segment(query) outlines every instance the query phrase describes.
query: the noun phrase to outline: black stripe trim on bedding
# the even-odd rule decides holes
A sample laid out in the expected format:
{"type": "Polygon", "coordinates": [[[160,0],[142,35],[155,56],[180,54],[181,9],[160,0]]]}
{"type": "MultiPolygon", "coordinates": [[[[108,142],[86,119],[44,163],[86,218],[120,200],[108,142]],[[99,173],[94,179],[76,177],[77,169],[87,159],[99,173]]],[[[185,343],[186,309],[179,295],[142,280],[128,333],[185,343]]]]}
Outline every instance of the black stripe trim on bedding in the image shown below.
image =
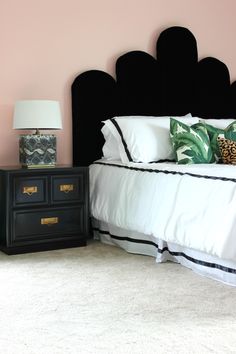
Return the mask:
{"type": "Polygon", "coordinates": [[[191,257],[186,254],[182,252],[177,252],[169,250],[168,246],[163,248],[164,249],[160,249],[158,245],[154,242],[146,240],[135,239],[133,238],[121,236],[117,236],[112,234],[108,231],[101,230],[97,228],[93,228],[93,231],[96,231],[102,234],[104,234],[108,235],[112,238],[121,241],[126,241],[134,243],[145,244],[150,245],[156,248],[158,252],[162,254],[163,253],[167,251],[170,255],[178,257],[183,257],[189,261],[196,264],[206,267],[217,269],[228,273],[235,274],[236,274],[236,269],[231,268],[220,265],[220,264],[199,260],[195,258],[191,257]]]}
{"type": "Polygon", "coordinates": [[[235,183],[236,182],[236,178],[224,177],[215,176],[201,175],[196,174],[188,172],[171,171],[163,170],[142,168],[129,166],[114,164],[116,163],[107,163],[95,161],[95,162],[92,163],[95,164],[109,166],[127,169],[136,171],[154,173],[162,173],[166,174],[179,175],[183,176],[186,175],[197,178],[202,178],[215,180],[230,181],[235,183]]]}
{"type": "Polygon", "coordinates": [[[114,118],[110,119],[113,124],[117,130],[121,138],[122,143],[124,147],[124,149],[126,153],[127,157],[130,162],[133,162],[133,160],[129,151],[126,141],[125,142],[124,137],[122,131],[120,127],[114,118]]]}

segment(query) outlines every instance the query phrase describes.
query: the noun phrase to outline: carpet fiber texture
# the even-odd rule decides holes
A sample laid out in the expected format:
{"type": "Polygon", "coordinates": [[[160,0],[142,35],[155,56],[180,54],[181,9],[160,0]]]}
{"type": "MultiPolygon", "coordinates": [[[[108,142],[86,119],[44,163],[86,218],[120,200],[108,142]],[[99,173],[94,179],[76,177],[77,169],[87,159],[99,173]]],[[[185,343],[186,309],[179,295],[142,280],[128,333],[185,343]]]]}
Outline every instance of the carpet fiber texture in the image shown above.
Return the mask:
{"type": "Polygon", "coordinates": [[[124,250],[95,241],[90,241],[87,247],[10,256],[0,253],[0,354],[98,354],[102,353],[107,354],[173,354],[236,353],[236,288],[200,276],[180,265],[171,263],[156,264],[155,259],[145,256],[128,254],[124,250]]]}

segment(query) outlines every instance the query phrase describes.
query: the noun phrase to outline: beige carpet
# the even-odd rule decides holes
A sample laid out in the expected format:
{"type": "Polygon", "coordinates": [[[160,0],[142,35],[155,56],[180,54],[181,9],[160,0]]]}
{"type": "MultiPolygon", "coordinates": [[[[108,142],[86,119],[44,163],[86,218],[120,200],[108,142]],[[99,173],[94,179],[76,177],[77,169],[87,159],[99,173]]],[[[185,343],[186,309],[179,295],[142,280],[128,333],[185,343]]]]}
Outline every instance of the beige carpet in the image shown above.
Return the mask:
{"type": "Polygon", "coordinates": [[[236,289],[209,279],[202,277],[179,265],[170,263],[156,264],[154,258],[128,254],[120,249],[93,241],[87,247],[13,256],[0,253],[0,354],[77,354],[96,353],[115,354],[184,353],[188,354],[221,353],[236,353],[236,289]]]}

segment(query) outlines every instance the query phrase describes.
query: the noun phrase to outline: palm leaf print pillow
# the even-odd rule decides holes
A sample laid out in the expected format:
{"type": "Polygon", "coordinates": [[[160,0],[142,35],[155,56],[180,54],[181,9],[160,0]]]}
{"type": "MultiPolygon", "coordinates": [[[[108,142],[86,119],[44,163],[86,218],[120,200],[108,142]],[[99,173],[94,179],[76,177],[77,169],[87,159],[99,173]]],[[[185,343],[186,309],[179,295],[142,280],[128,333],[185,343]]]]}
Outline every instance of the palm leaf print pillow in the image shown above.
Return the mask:
{"type": "Polygon", "coordinates": [[[224,138],[229,140],[236,141],[236,121],[234,121],[230,124],[224,129],[218,128],[211,125],[210,125],[203,120],[198,123],[195,124],[191,127],[197,127],[204,126],[206,129],[209,137],[212,150],[216,162],[222,162],[222,158],[221,153],[218,142],[218,138],[224,138]]]}
{"type": "Polygon", "coordinates": [[[198,126],[189,126],[171,117],[170,122],[170,136],[175,155],[177,164],[189,164],[210,163],[215,162],[211,147],[209,138],[206,127],[202,124],[198,126]]]}

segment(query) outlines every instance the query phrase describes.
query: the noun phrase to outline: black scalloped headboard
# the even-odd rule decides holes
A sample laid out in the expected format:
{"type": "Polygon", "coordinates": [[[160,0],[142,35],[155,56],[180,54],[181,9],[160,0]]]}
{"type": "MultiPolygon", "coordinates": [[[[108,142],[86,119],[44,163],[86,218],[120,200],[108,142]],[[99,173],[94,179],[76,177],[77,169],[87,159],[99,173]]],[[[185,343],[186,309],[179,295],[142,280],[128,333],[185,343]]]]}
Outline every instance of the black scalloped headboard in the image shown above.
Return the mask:
{"type": "Polygon", "coordinates": [[[102,156],[102,146],[104,142],[101,130],[102,125],[101,121],[115,116],[126,115],[182,115],[190,112],[195,116],[206,118],[236,118],[236,82],[231,84],[228,68],[224,63],[213,57],[207,57],[198,61],[197,45],[195,37],[187,28],[176,26],[163,30],[158,39],[156,46],[156,58],[142,51],[131,51],[119,57],[116,63],[116,79],[103,71],[95,70],[89,70],[76,77],[72,85],[73,150],[73,165],[88,165],[102,156]]]}

